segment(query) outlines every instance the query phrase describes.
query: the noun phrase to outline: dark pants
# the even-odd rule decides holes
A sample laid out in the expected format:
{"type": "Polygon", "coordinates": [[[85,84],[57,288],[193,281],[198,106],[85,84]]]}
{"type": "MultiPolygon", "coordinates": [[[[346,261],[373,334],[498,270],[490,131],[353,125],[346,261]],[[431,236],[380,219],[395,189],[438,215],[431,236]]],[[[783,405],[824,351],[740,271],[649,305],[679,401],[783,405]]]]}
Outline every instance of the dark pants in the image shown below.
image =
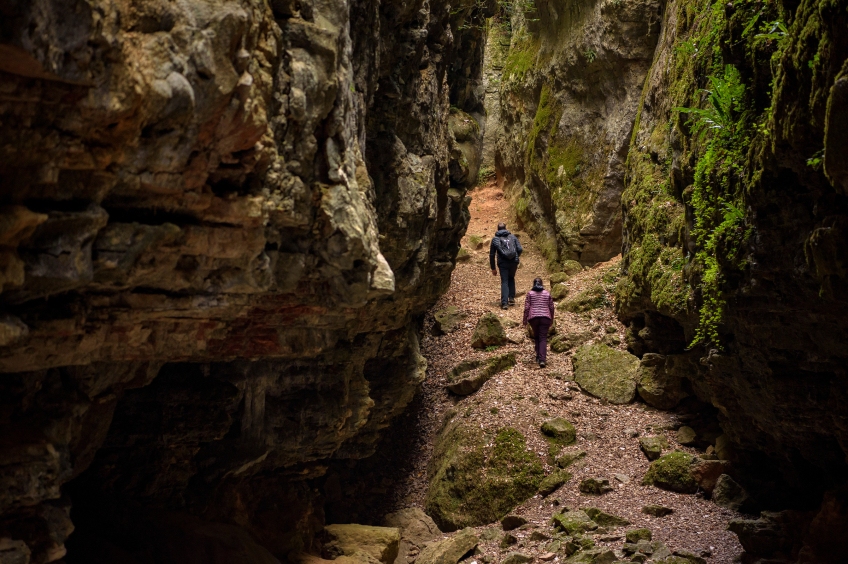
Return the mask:
{"type": "Polygon", "coordinates": [[[512,264],[502,264],[498,264],[501,280],[501,305],[507,305],[509,299],[514,299],[516,294],[515,281],[515,275],[518,267],[518,263],[512,264]]]}
{"type": "Polygon", "coordinates": [[[543,317],[529,318],[529,323],[533,329],[536,355],[539,362],[546,362],[547,342],[548,332],[552,324],[552,320],[549,318],[543,317]]]}

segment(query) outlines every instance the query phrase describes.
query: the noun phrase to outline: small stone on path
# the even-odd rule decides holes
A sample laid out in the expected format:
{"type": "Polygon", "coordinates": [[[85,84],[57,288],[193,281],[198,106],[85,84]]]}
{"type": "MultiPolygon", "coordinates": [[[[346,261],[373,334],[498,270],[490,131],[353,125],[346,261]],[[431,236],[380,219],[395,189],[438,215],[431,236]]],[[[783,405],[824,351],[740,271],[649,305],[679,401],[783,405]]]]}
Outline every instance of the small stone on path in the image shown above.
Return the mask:
{"type": "Polygon", "coordinates": [[[527,520],[523,517],[516,515],[511,514],[506,516],[501,519],[501,525],[504,531],[510,531],[516,529],[521,526],[527,523],[527,520]]]}
{"type": "Polygon", "coordinates": [[[579,491],[582,493],[592,495],[601,495],[613,491],[614,488],[610,485],[609,480],[605,478],[588,478],[580,482],[579,491]]]}
{"type": "Polygon", "coordinates": [[[643,506],[642,513],[656,517],[664,517],[673,513],[675,511],[671,508],[660,505],[654,504],[643,506]]]}

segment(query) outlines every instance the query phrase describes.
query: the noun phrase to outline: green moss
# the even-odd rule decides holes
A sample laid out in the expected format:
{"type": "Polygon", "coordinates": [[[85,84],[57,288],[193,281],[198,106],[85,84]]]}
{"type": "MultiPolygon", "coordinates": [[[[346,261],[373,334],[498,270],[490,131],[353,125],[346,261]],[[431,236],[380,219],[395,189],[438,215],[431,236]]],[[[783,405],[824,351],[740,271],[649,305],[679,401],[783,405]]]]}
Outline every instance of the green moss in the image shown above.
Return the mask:
{"type": "Polygon", "coordinates": [[[502,75],[505,80],[514,79],[522,82],[527,72],[534,68],[539,51],[539,41],[528,36],[522,36],[515,40],[504,62],[502,75]]]}
{"type": "Polygon", "coordinates": [[[698,486],[691,474],[690,468],[695,456],[678,450],[661,457],[652,463],[642,482],[643,485],[652,485],[659,488],[682,493],[696,493],[698,486]]]}
{"type": "Polygon", "coordinates": [[[527,450],[524,436],[514,428],[502,428],[493,434],[455,421],[441,433],[436,445],[431,470],[431,479],[425,502],[428,514],[432,516],[442,530],[451,531],[468,526],[475,526],[496,521],[522,502],[536,493],[545,473],[537,457],[527,450]]]}
{"type": "Polygon", "coordinates": [[[606,288],[600,283],[588,287],[573,297],[561,303],[557,309],[574,313],[581,313],[609,305],[611,302],[607,294],[606,288]]]}

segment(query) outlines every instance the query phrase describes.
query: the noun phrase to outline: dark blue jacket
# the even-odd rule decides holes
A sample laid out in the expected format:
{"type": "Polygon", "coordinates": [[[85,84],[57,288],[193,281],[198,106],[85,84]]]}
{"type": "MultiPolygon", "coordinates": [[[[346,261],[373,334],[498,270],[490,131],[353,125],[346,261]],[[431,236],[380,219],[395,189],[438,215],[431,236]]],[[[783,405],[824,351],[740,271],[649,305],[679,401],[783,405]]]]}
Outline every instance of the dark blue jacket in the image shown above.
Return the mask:
{"type": "Polygon", "coordinates": [[[523,251],[523,248],[517,238],[506,229],[497,231],[491,241],[490,246],[489,259],[490,257],[490,267],[493,271],[495,268],[495,256],[497,253],[497,263],[498,267],[505,266],[510,266],[518,264],[520,255],[523,251]],[[502,257],[498,250],[500,247],[500,238],[504,237],[509,238],[515,246],[516,252],[516,256],[515,260],[510,261],[502,257]]]}

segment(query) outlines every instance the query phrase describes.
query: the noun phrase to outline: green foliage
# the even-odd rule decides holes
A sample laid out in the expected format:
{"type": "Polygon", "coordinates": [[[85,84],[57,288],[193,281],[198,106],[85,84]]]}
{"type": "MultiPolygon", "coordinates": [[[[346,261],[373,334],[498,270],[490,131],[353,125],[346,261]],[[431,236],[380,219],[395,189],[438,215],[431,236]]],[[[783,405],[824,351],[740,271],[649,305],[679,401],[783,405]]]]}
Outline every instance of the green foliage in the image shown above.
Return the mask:
{"type": "Polygon", "coordinates": [[[498,350],[499,348],[500,347],[495,345],[491,345],[484,348],[485,352],[493,352],[498,350]]]}
{"type": "Polygon", "coordinates": [[[477,185],[480,186],[485,184],[495,179],[496,173],[495,169],[490,166],[481,166],[478,172],[477,185]]]}
{"type": "Polygon", "coordinates": [[[584,52],[583,54],[587,61],[587,63],[591,64],[596,58],[597,56],[597,52],[590,48],[585,51],[584,52]]]}
{"type": "Polygon", "coordinates": [[[502,75],[504,80],[515,79],[519,81],[523,80],[527,72],[534,68],[539,49],[539,41],[529,37],[522,37],[516,39],[505,60],[502,75]]]}
{"type": "Polygon", "coordinates": [[[693,127],[693,131],[697,134],[701,134],[707,131],[718,129],[732,130],[735,124],[734,115],[740,111],[740,105],[746,87],[741,82],[738,70],[733,65],[727,65],[724,70],[724,75],[720,77],[709,75],[708,79],[712,88],[699,90],[706,95],[708,104],[706,108],[691,108],[681,107],[675,108],[676,111],[694,116],[688,121],[693,127]]]}

